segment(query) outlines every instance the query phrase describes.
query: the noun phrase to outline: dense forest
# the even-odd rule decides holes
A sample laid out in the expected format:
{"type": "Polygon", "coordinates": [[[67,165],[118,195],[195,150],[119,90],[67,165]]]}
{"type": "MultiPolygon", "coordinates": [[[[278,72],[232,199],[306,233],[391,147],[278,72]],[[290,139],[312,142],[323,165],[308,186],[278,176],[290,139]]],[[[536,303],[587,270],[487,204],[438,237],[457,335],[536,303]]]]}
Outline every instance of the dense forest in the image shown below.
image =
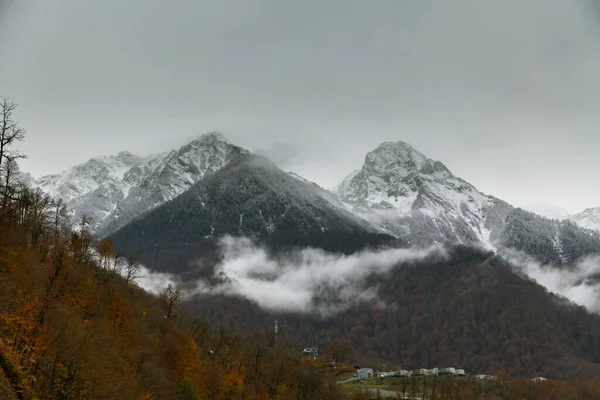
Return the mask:
{"type": "MultiPolygon", "coordinates": [[[[467,369],[472,374],[491,373],[502,370],[514,377],[543,376],[556,379],[600,379],[600,317],[555,295],[547,292],[545,288],[516,274],[500,259],[470,248],[454,247],[448,260],[436,258],[399,265],[385,275],[373,275],[364,281],[364,289],[377,288],[378,302],[360,302],[346,310],[327,318],[304,314],[267,313],[250,301],[240,298],[236,300],[223,296],[203,296],[185,304],[188,313],[215,322],[232,331],[247,332],[268,325],[275,315],[282,323],[282,332],[307,345],[337,342],[361,357],[347,360],[382,360],[409,369],[448,366],[467,369]]],[[[315,298],[314,302],[326,302],[325,298],[315,298]]]]}
{"type": "Polygon", "coordinates": [[[499,245],[509,249],[517,249],[534,257],[544,264],[550,264],[559,265],[574,262],[583,255],[596,254],[600,247],[600,234],[595,231],[583,228],[571,221],[566,220],[562,221],[548,219],[522,209],[516,209],[507,215],[505,226],[499,234],[499,245]]]}
{"type": "Polygon", "coordinates": [[[107,242],[95,243],[85,229],[74,233],[69,227],[62,207],[39,191],[21,189],[12,191],[11,199],[4,202],[0,217],[0,399],[238,399],[292,398],[313,399],[326,392],[336,399],[335,389],[326,389],[323,374],[317,374],[314,366],[299,359],[297,345],[283,339],[275,345],[274,338],[259,331],[243,337],[228,334],[210,327],[197,320],[185,320],[180,313],[181,291],[171,287],[158,297],[148,294],[135,285],[136,262],[123,257],[115,257],[115,249],[107,242]]]}

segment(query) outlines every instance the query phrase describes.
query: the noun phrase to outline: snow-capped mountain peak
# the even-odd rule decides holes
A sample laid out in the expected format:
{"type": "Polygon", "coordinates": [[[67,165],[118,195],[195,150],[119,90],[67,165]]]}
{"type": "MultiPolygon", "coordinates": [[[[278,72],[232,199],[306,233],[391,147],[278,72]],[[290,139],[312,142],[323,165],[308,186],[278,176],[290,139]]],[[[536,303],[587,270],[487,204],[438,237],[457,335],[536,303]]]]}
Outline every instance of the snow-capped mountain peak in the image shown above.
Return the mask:
{"type": "Polygon", "coordinates": [[[595,230],[600,231],[600,207],[595,207],[593,208],[589,208],[580,213],[570,216],[568,219],[572,221],[585,228],[591,229],[595,230]]]}
{"type": "Polygon", "coordinates": [[[379,223],[383,229],[402,237],[411,236],[414,241],[416,231],[422,231],[427,238],[424,242],[445,242],[449,241],[480,244],[487,248],[493,248],[486,210],[496,204],[496,199],[481,193],[474,187],[451,173],[443,163],[429,158],[405,142],[385,142],[367,154],[362,169],[349,175],[335,190],[342,201],[351,208],[366,218],[379,223]]]}
{"type": "Polygon", "coordinates": [[[221,133],[216,131],[212,131],[214,132],[207,133],[200,136],[191,142],[190,144],[196,143],[201,145],[221,143],[227,144],[231,145],[232,143],[221,133]]]}
{"type": "Polygon", "coordinates": [[[111,232],[145,212],[154,208],[178,196],[209,173],[217,171],[234,158],[250,152],[232,144],[221,134],[216,131],[201,136],[176,150],[143,158],[126,151],[110,156],[97,156],[62,173],[45,176],[37,180],[34,184],[56,198],[61,198],[67,205],[74,220],[84,215],[91,219],[91,230],[101,236],[111,232]]]}
{"type": "Polygon", "coordinates": [[[97,189],[102,186],[113,184],[123,179],[125,173],[135,165],[140,162],[141,158],[129,152],[122,152],[116,155],[106,156],[96,156],[87,161],[61,173],[42,177],[36,181],[36,186],[56,197],[62,199],[67,203],[77,198],[83,194],[89,193],[97,189]]]}
{"type": "Polygon", "coordinates": [[[380,173],[393,173],[405,175],[421,169],[423,165],[428,159],[421,153],[416,150],[408,144],[400,141],[401,142],[385,142],[380,145],[374,150],[366,155],[365,160],[365,168],[368,168],[371,172],[380,173]]]}
{"type": "Polygon", "coordinates": [[[456,177],[440,162],[428,158],[405,142],[385,142],[367,154],[362,169],[351,174],[336,188],[336,192],[343,200],[354,208],[374,209],[395,209],[403,213],[408,213],[413,209],[440,199],[440,195],[447,198],[451,191],[461,194],[456,200],[460,202],[464,196],[468,200],[468,195],[476,192],[475,188],[456,177]],[[436,193],[443,189],[443,193],[436,193]]]}
{"type": "MultiPolygon", "coordinates": [[[[502,249],[516,249],[533,255],[546,263],[562,264],[571,262],[582,256],[596,252],[600,246],[600,236],[578,228],[574,223],[551,220],[514,207],[499,199],[482,193],[472,185],[451,173],[441,162],[430,159],[404,142],[385,142],[366,155],[363,167],[349,175],[335,190],[342,202],[348,207],[384,231],[418,245],[428,245],[434,243],[460,243],[479,246],[489,250],[502,249]]],[[[573,218],[579,224],[592,228],[600,229],[600,209],[591,209],[573,218]]]]}

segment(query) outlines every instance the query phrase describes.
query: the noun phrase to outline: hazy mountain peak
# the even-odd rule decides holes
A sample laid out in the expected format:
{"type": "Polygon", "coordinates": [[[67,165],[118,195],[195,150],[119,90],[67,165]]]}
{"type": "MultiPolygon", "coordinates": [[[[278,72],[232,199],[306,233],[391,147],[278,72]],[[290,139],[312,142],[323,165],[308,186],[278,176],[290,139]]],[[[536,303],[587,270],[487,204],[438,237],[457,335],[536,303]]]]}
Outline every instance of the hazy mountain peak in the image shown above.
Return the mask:
{"type": "Polygon", "coordinates": [[[248,151],[232,144],[220,132],[211,132],[197,138],[176,150],[142,158],[126,150],[114,155],[93,157],[86,162],[58,174],[48,175],[37,180],[34,184],[55,197],[63,199],[68,206],[75,220],[84,214],[90,218],[92,231],[101,235],[108,233],[126,223],[140,214],[156,207],[184,192],[206,175],[216,171],[238,156],[250,154],[248,151]]]}
{"type": "Polygon", "coordinates": [[[367,158],[372,158],[376,156],[383,158],[385,158],[408,161],[422,161],[428,159],[423,154],[419,152],[408,143],[401,141],[396,142],[388,141],[382,143],[369,153],[367,154],[367,158]]]}
{"type": "Polygon", "coordinates": [[[371,174],[381,177],[385,180],[391,174],[404,177],[416,174],[446,174],[451,175],[450,171],[440,162],[430,159],[409,144],[401,141],[395,142],[383,142],[375,149],[367,154],[363,170],[367,170],[371,174]]]}
{"type": "MultiPolygon", "coordinates": [[[[383,230],[418,245],[428,245],[432,243],[459,243],[479,246],[488,249],[506,248],[517,249],[533,255],[544,262],[560,264],[570,262],[582,256],[595,253],[600,246],[600,237],[578,228],[573,224],[547,219],[525,211],[517,209],[498,199],[480,192],[474,186],[454,175],[440,162],[432,160],[404,142],[385,142],[369,153],[361,170],[353,172],[335,189],[340,199],[348,207],[383,230]]],[[[600,209],[589,209],[572,219],[585,227],[600,229],[600,209]]]]}
{"type": "Polygon", "coordinates": [[[190,144],[201,144],[203,145],[221,143],[228,144],[232,144],[221,132],[213,131],[202,135],[192,141],[190,144]]]}
{"type": "Polygon", "coordinates": [[[413,153],[411,152],[417,153],[424,157],[424,156],[408,143],[403,141],[387,141],[383,142],[372,151],[375,153],[386,153],[391,151],[396,153],[400,152],[409,153],[413,153]]]}
{"type": "Polygon", "coordinates": [[[126,164],[132,166],[136,164],[142,160],[142,158],[128,151],[120,151],[114,158],[117,160],[121,161],[126,164]]]}
{"type": "Polygon", "coordinates": [[[363,167],[349,175],[336,189],[336,193],[345,204],[359,214],[379,224],[383,229],[396,235],[422,243],[441,242],[451,242],[479,244],[492,249],[491,239],[492,233],[488,226],[486,209],[495,203],[495,199],[481,193],[471,185],[455,176],[440,162],[429,158],[408,144],[401,142],[385,142],[367,154],[363,167]]]}
{"type": "Polygon", "coordinates": [[[568,219],[576,223],[581,226],[586,228],[600,231],[600,207],[594,207],[586,209],[582,212],[571,216],[568,219]]]}

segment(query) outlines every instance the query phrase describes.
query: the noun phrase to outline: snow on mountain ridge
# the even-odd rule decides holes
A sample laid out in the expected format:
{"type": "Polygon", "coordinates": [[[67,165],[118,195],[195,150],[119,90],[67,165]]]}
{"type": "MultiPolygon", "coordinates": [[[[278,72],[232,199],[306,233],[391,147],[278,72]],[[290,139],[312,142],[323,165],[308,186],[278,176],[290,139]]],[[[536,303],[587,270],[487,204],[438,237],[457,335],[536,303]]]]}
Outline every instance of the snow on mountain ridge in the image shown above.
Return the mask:
{"type": "Polygon", "coordinates": [[[85,163],[79,164],[70,169],[57,174],[44,176],[35,181],[35,186],[39,187],[46,192],[55,197],[59,198],[68,203],[80,196],[91,192],[102,186],[116,183],[123,179],[125,173],[135,165],[140,162],[141,158],[129,152],[120,152],[119,154],[108,156],[97,156],[92,158],[85,163]]]}
{"type": "Polygon", "coordinates": [[[75,220],[85,214],[92,221],[90,227],[93,232],[100,236],[110,233],[140,215],[178,196],[207,174],[219,170],[235,156],[250,153],[232,144],[219,133],[213,132],[197,138],[176,150],[141,158],[129,152],[124,152],[111,156],[98,156],[59,174],[44,176],[36,181],[35,185],[51,195],[64,201],[75,220]]]}
{"type": "MultiPolygon", "coordinates": [[[[434,243],[458,243],[477,246],[488,250],[505,249],[514,249],[525,252],[547,263],[566,264],[598,252],[600,248],[600,234],[581,228],[571,222],[548,219],[515,207],[499,199],[480,192],[472,185],[456,176],[443,163],[428,158],[404,142],[386,142],[367,154],[362,169],[349,175],[338,187],[336,191],[341,201],[358,214],[383,230],[409,242],[414,245],[425,246],[434,243]]],[[[600,208],[582,213],[577,220],[579,224],[600,228],[600,208]]]]}
{"type": "Polygon", "coordinates": [[[367,154],[362,169],[351,174],[336,188],[336,192],[343,202],[362,216],[380,224],[383,229],[393,232],[400,237],[413,236],[418,221],[427,220],[419,229],[435,232],[433,242],[450,240],[460,243],[478,244],[488,249],[494,249],[491,239],[492,233],[488,221],[486,210],[495,204],[495,199],[480,192],[470,184],[452,174],[448,168],[441,162],[428,158],[405,142],[385,142],[367,154]]]}
{"type": "Polygon", "coordinates": [[[600,207],[596,207],[592,208],[589,208],[580,213],[570,216],[566,219],[570,220],[583,227],[589,229],[600,231],[600,207]]]}

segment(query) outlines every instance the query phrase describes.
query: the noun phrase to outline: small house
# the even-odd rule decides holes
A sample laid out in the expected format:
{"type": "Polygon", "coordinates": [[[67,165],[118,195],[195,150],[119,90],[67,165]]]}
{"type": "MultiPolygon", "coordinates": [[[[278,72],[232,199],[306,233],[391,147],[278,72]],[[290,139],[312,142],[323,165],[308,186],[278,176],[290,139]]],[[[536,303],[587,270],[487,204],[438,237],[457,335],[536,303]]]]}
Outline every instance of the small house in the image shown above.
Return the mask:
{"type": "Polygon", "coordinates": [[[451,375],[455,375],[456,373],[456,369],[451,367],[447,367],[449,368],[443,368],[439,370],[439,374],[444,376],[451,375]]]}
{"type": "Polygon", "coordinates": [[[362,380],[374,377],[374,373],[372,368],[361,368],[357,370],[358,378],[362,380]]]}
{"type": "Polygon", "coordinates": [[[319,353],[317,348],[306,348],[302,351],[301,356],[311,357],[310,358],[316,359],[318,357],[319,353]]]}

